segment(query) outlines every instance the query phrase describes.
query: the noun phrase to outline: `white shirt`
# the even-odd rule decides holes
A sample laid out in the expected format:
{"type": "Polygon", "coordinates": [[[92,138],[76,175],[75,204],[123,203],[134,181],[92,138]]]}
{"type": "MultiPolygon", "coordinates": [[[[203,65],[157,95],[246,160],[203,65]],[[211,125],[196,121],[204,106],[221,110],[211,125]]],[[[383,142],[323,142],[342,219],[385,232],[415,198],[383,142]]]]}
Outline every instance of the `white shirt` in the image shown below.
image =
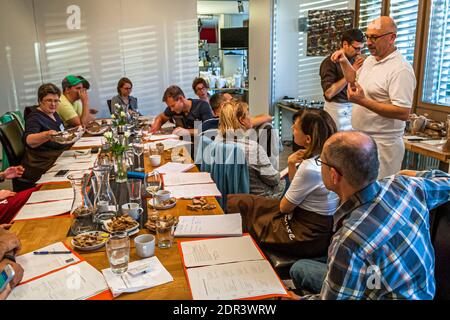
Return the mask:
{"type": "MultiPolygon", "coordinates": [[[[373,55],[367,58],[357,73],[357,81],[363,89],[367,97],[378,102],[392,104],[399,107],[408,108],[412,108],[413,95],[416,84],[416,79],[413,69],[408,61],[397,50],[378,62],[373,55]]],[[[386,118],[375,113],[364,107],[353,103],[352,124],[353,128],[367,133],[371,135],[393,136],[402,137],[405,126],[405,121],[386,118]]]]}
{"type": "Polygon", "coordinates": [[[334,214],[339,204],[339,198],[334,192],[327,190],[323,183],[321,172],[321,167],[316,165],[314,158],[310,158],[303,161],[300,165],[285,195],[286,199],[291,203],[296,205],[306,210],[322,215],[330,216],[334,214]]]}

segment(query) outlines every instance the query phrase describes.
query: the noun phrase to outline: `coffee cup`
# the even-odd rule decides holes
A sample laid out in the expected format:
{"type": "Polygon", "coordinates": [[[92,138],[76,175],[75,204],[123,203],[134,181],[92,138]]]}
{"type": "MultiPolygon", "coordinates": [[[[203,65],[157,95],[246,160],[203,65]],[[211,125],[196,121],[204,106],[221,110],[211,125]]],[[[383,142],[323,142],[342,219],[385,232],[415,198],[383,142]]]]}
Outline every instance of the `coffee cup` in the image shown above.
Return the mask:
{"type": "Polygon", "coordinates": [[[159,166],[161,162],[161,155],[152,155],[148,158],[150,159],[150,164],[154,167],[159,166]]]}
{"type": "Polygon", "coordinates": [[[143,213],[143,208],[140,207],[138,203],[127,203],[123,205],[122,206],[122,212],[123,214],[127,214],[135,220],[139,220],[140,215],[143,213]]]}
{"type": "Polygon", "coordinates": [[[154,256],[155,248],[155,238],[153,235],[149,234],[138,235],[134,240],[135,244],[136,252],[137,255],[142,258],[147,258],[153,256],[154,256]]]}
{"type": "Polygon", "coordinates": [[[171,192],[167,190],[159,190],[156,194],[156,199],[157,199],[159,203],[161,203],[165,201],[170,199],[171,197],[171,192]]]}

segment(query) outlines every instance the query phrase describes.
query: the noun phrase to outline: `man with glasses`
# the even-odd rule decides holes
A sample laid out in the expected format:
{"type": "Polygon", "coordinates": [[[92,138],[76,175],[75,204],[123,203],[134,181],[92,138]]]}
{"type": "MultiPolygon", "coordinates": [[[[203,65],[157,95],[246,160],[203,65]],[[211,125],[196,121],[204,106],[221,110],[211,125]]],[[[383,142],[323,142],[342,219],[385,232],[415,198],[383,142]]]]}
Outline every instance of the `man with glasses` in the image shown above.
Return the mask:
{"type": "MultiPolygon", "coordinates": [[[[435,292],[434,263],[434,252],[431,241],[429,211],[442,204],[450,201],[450,175],[437,170],[420,172],[410,171],[402,171],[397,175],[377,181],[379,166],[376,142],[369,135],[356,131],[338,132],[329,138],[325,144],[320,158],[322,178],[326,188],[338,194],[340,201],[340,206],[334,214],[334,235],[328,250],[328,260],[326,264],[315,260],[299,260],[291,268],[291,276],[297,288],[304,288],[317,295],[302,297],[306,299],[433,299],[435,292]]],[[[300,298],[292,293],[293,298],[300,298]]]]}
{"type": "Polygon", "coordinates": [[[89,96],[87,91],[90,86],[89,82],[81,76],[69,75],[62,80],[62,87],[63,93],[61,96],[57,111],[62,120],[63,120],[66,127],[74,127],[88,124],[95,119],[95,115],[98,111],[95,109],[91,109],[89,103],[89,96]]]}
{"type": "MultiPolygon", "coordinates": [[[[343,74],[342,69],[338,63],[332,61],[330,55],[321,62],[320,70],[321,84],[324,94],[325,101],[324,110],[330,114],[336,124],[338,131],[352,129],[351,123],[352,105],[348,100],[347,95],[347,82],[343,74]]],[[[341,49],[344,54],[355,70],[358,70],[364,62],[364,56],[360,54],[364,46],[364,36],[360,29],[353,29],[343,32],[341,40],[341,49]]]]}
{"type": "Polygon", "coordinates": [[[380,170],[378,178],[383,178],[396,173],[400,170],[405,149],[402,137],[412,104],[414,90],[416,85],[416,79],[412,67],[397,49],[395,43],[397,28],[395,22],[389,17],[383,16],[369,23],[366,34],[367,44],[371,56],[366,59],[359,70],[355,71],[342,50],[337,51],[330,58],[341,65],[345,78],[350,84],[347,90],[348,100],[353,102],[352,125],[354,129],[362,131],[368,134],[376,141],[379,152],[380,170]]]}

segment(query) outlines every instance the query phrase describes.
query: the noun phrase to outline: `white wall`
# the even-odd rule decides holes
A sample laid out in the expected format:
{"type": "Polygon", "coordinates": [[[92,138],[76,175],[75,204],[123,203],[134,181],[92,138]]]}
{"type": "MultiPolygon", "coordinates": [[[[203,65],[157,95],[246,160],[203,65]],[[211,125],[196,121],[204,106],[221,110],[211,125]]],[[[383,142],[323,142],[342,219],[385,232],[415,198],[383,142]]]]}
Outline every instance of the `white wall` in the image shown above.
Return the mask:
{"type": "Polygon", "coordinates": [[[249,10],[249,88],[249,101],[250,111],[252,115],[264,113],[268,113],[271,102],[271,73],[272,65],[271,60],[272,48],[271,43],[272,11],[272,0],[251,0],[249,10]]]}
{"type": "Polygon", "coordinates": [[[90,98],[91,105],[101,110],[100,117],[108,114],[106,100],[116,94],[117,81],[123,76],[129,77],[134,83],[133,94],[138,98],[141,111],[145,114],[155,114],[164,109],[161,99],[165,88],[171,84],[179,84],[188,96],[193,96],[191,85],[193,78],[198,75],[198,55],[197,0],[172,0],[168,1],[150,0],[0,0],[0,94],[2,101],[0,108],[1,113],[11,110],[22,110],[26,106],[36,104],[36,91],[41,82],[53,82],[59,86],[64,76],[71,73],[85,76],[91,83],[90,98]],[[69,16],[66,12],[68,5],[78,5],[81,9],[81,29],[73,30],[67,29],[66,21],[69,16]]]}
{"type": "MultiPolygon", "coordinates": [[[[197,1],[197,10],[198,14],[239,14],[238,8],[237,1],[197,1]]],[[[248,0],[243,2],[244,9],[244,13],[248,14],[249,10],[249,4],[248,0]]]]}

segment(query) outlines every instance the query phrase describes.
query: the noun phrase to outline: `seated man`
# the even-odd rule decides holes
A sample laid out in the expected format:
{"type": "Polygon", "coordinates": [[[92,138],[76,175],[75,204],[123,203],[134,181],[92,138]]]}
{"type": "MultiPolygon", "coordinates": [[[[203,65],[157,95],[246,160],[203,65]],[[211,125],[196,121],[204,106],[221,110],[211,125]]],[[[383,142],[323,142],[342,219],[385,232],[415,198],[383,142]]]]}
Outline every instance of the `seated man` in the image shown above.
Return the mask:
{"type": "Polygon", "coordinates": [[[19,251],[21,247],[21,243],[17,236],[13,233],[6,230],[8,226],[4,225],[0,225],[0,272],[9,264],[14,270],[15,274],[14,278],[0,294],[0,300],[3,300],[7,298],[13,288],[19,284],[23,277],[24,270],[20,265],[15,262],[15,256],[19,251]]]}
{"type": "MultiPolygon", "coordinates": [[[[7,190],[0,190],[0,225],[5,224],[10,222],[25,203],[26,203],[32,192],[36,190],[35,188],[31,188],[18,193],[7,190]]],[[[2,182],[6,179],[11,179],[20,178],[25,170],[21,165],[16,167],[11,167],[7,168],[4,172],[0,172],[0,182],[2,182]]]]}
{"type": "MultiPolygon", "coordinates": [[[[320,158],[322,178],[326,187],[338,194],[341,204],[334,216],[334,235],[328,251],[328,264],[310,260],[299,260],[291,267],[291,275],[297,287],[306,287],[319,294],[303,297],[307,299],[433,299],[435,292],[434,265],[434,253],[430,236],[429,211],[450,199],[450,175],[440,171],[422,172],[402,172],[379,181],[377,179],[380,163],[378,159],[377,145],[371,137],[361,132],[340,132],[330,137],[325,144],[320,158]]],[[[292,294],[293,298],[300,298],[292,294]]]]}
{"type": "Polygon", "coordinates": [[[168,105],[164,112],[157,116],[151,128],[151,133],[154,133],[160,130],[162,124],[166,123],[169,120],[175,124],[176,128],[172,133],[182,136],[195,134],[194,123],[196,121],[205,121],[214,117],[210,105],[205,101],[197,99],[186,99],[182,89],[174,85],[166,89],[162,100],[168,105]]]}
{"type": "Polygon", "coordinates": [[[74,127],[88,124],[95,119],[95,115],[98,111],[95,109],[90,109],[89,102],[89,96],[87,91],[90,87],[89,81],[80,76],[76,76],[70,75],[62,80],[62,87],[63,93],[60,98],[60,103],[56,111],[64,122],[65,127],[74,127]]]}
{"type": "MultiPolygon", "coordinates": [[[[214,114],[214,117],[203,122],[202,125],[202,132],[213,129],[218,129],[219,123],[219,117],[221,109],[224,103],[233,100],[233,96],[228,93],[216,93],[209,98],[209,102],[214,114]]],[[[272,122],[272,116],[265,114],[264,114],[253,117],[250,118],[253,129],[263,124],[268,122],[272,122]]]]}

